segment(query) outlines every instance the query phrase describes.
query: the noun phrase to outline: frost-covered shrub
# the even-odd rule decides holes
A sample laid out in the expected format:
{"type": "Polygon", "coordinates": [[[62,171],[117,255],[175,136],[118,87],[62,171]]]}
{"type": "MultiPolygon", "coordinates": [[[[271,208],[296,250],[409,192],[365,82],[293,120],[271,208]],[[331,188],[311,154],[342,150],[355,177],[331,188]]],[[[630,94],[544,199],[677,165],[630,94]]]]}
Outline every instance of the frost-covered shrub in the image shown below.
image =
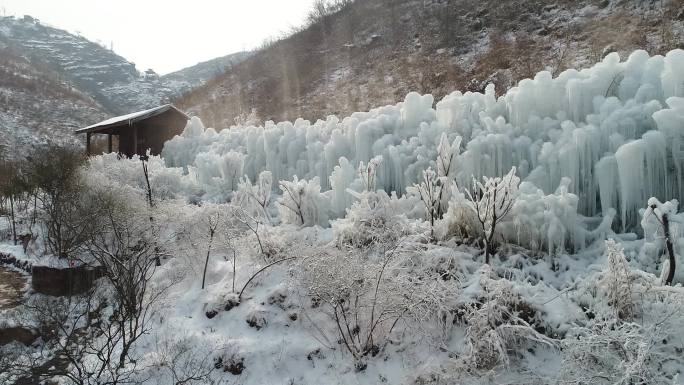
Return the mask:
{"type": "Polygon", "coordinates": [[[24,181],[35,189],[35,198],[40,204],[38,212],[38,219],[42,228],[46,248],[49,253],[56,257],[64,259],[68,258],[76,259],[79,248],[98,232],[99,226],[103,221],[99,213],[100,209],[97,203],[97,192],[87,183],[87,179],[82,172],[82,166],[85,160],[81,154],[72,149],[51,146],[38,150],[34,153],[24,170],[24,181]]]}
{"type": "MultiPolygon", "coordinates": [[[[185,174],[182,168],[167,167],[164,160],[158,156],[148,154],[146,163],[154,201],[178,198],[194,197],[200,194],[200,186],[192,175],[185,174]]],[[[84,171],[89,177],[98,174],[102,177],[121,185],[128,186],[144,192],[147,188],[147,184],[143,170],[142,161],[137,154],[131,158],[121,157],[115,153],[111,153],[89,158],[84,171]]]]}
{"type": "Polygon", "coordinates": [[[656,276],[631,267],[625,256],[622,246],[611,239],[605,242],[606,248],[606,261],[602,270],[586,277],[578,286],[577,301],[592,314],[592,318],[603,319],[618,319],[628,321],[636,319],[642,319],[648,311],[646,309],[647,303],[662,302],[662,299],[657,294],[660,283],[656,276]]]}
{"type": "Polygon", "coordinates": [[[480,227],[476,217],[476,212],[472,206],[472,202],[467,198],[465,193],[460,190],[456,182],[451,182],[451,188],[450,199],[448,203],[448,209],[443,218],[437,225],[437,236],[442,239],[447,239],[453,237],[464,239],[481,236],[480,227]]]}
{"type": "MultiPolygon", "coordinates": [[[[338,251],[334,249],[319,252],[302,260],[297,277],[305,295],[311,299],[313,306],[320,308],[332,323],[326,330],[337,335],[341,345],[358,361],[368,356],[375,356],[383,349],[393,331],[408,328],[414,333],[420,322],[448,319],[451,307],[450,303],[456,298],[457,289],[455,281],[444,281],[435,273],[425,271],[417,272],[410,269],[416,262],[411,258],[421,253],[420,246],[406,240],[380,253],[368,255],[357,250],[338,251]]],[[[448,327],[452,324],[447,321],[443,327],[448,327]]]]}
{"type": "Polygon", "coordinates": [[[217,373],[220,367],[216,367],[215,363],[224,352],[225,348],[215,346],[215,342],[201,341],[204,343],[198,344],[196,336],[172,334],[170,335],[158,335],[155,340],[154,349],[144,360],[150,363],[149,368],[138,377],[142,379],[145,378],[145,382],[158,385],[175,384],[202,385],[219,381],[217,373]]]}
{"type": "Polygon", "coordinates": [[[447,133],[442,133],[437,149],[436,172],[431,166],[422,172],[422,179],[417,183],[406,188],[407,194],[419,198],[425,209],[425,217],[430,224],[431,228],[431,237],[435,239],[435,223],[442,218],[447,209],[452,189],[450,181],[455,174],[455,160],[459,152],[461,137],[457,137],[453,143],[449,143],[447,133]]]}
{"type": "Polygon", "coordinates": [[[271,215],[269,211],[271,200],[271,195],[273,186],[272,174],[268,171],[263,171],[254,185],[251,182],[247,176],[241,179],[236,193],[232,203],[241,208],[249,215],[255,218],[261,218],[269,222],[271,221],[271,215]]]}
{"type": "Polygon", "coordinates": [[[426,230],[423,226],[408,219],[397,207],[397,199],[389,197],[384,191],[380,190],[376,192],[353,193],[357,200],[348,211],[345,217],[332,222],[332,227],[335,240],[339,246],[350,246],[360,248],[364,248],[382,245],[394,244],[407,235],[419,233],[426,230]]]}
{"type": "Polygon", "coordinates": [[[300,180],[295,176],[293,181],[280,181],[280,187],[282,191],[282,198],[278,200],[281,219],[283,223],[305,226],[328,226],[328,221],[329,199],[320,192],[321,186],[317,177],[309,181],[305,180],[300,180]]]}
{"type": "Polygon", "coordinates": [[[472,191],[467,190],[467,196],[471,203],[470,207],[475,211],[475,215],[481,231],[484,237],[485,257],[485,263],[489,264],[491,255],[495,252],[495,237],[497,229],[497,225],[504,220],[511,211],[518,196],[518,187],[520,180],[516,174],[516,169],[512,168],[504,177],[496,177],[492,178],[484,177],[482,182],[473,179],[472,191]]]}
{"type": "Polygon", "coordinates": [[[617,384],[621,385],[642,384],[671,384],[673,380],[667,378],[659,365],[664,359],[659,353],[655,343],[660,339],[653,330],[647,329],[636,323],[624,323],[617,320],[608,320],[595,323],[589,327],[577,329],[563,341],[563,348],[564,356],[561,373],[560,383],[567,384],[617,384]]]}
{"type": "Polygon", "coordinates": [[[434,229],[435,221],[441,218],[442,202],[442,192],[445,188],[447,177],[440,178],[432,168],[423,171],[422,179],[419,183],[407,188],[407,194],[419,198],[425,210],[425,218],[430,225],[431,231],[431,235],[434,239],[434,229]]]}
{"type": "Polygon", "coordinates": [[[622,319],[632,319],[636,310],[634,302],[634,291],[632,287],[633,276],[632,271],[625,257],[622,246],[611,239],[606,241],[606,250],[607,256],[606,267],[601,278],[599,279],[598,284],[607,303],[615,312],[615,318],[622,319]]]}
{"type": "Polygon", "coordinates": [[[481,269],[478,285],[479,291],[474,301],[464,304],[460,311],[461,322],[466,323],[466,332],[465,339],[468,351],[463,359],[477,369],[489,370],[499,365],[508,366],[510,362],[510,353],[526,348],[529,344],[540,344],[552,347],[556,346],[556,341],[538,332],[530,322],[535,321],[536,312],[516,291],[512,283],[505,279],[492,277],[493,272],[486,266],[481,269]]]}

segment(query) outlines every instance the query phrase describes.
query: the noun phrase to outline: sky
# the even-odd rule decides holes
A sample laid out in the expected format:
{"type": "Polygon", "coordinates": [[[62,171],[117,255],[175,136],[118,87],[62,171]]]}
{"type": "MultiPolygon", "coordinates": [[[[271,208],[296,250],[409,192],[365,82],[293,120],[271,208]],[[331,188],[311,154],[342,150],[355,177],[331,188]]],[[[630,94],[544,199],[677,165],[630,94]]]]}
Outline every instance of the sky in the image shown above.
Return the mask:
{"type": "Polygon", "coordinates": [[[153,69],[162,75],[204,61],[232,53],[255,48],[267,39],[279,36],[295,27],[303,24],[307,14],[314,0],[107,0],[0,0],[0,14],[20,16],[30,15],[51,26],[78,33],[91,40],[98,41],[108,47],[112,46],[116,53],[135,63],[138,70],[153,69]]]}

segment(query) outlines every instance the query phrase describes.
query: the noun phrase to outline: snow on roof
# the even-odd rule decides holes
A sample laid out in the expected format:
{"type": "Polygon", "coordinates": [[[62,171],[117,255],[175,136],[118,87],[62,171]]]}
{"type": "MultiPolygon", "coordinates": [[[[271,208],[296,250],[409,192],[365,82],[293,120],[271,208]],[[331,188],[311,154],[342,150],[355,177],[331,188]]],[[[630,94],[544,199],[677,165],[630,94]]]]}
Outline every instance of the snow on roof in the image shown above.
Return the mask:
{"type": "Polygon", "coordinates": [[[127,126],[139,121],[158,115],[170,110],[174,110],[183,115],[186,119],[190,118],[184,113],[171,104],[167,104],[162,106],[125,115],[114,117],[87,127],[75,131],[76,134],[98,131],[98,129],[110,128],[117,126],[127,126]]]}

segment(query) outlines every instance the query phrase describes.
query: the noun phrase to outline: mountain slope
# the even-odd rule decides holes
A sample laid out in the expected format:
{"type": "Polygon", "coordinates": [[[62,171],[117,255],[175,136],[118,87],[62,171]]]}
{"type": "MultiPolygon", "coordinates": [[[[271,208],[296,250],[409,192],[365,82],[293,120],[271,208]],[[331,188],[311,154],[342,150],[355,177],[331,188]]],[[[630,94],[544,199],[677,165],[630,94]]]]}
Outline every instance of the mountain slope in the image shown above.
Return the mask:
{"type": "Polygon", "coordinates": [[[653,53],[663,53],[682,43],[684,0],[655,1],[593,0],[572,1],[468,0],[356,0],[337,12],[322,16],[308,28],[273,44],[176,101],[180,106],[198,115],[211,126],[224,127],[248,119],[292,120],[297,118],[316,119],[331,114],[346,114],[400,101],[411,90],[434,94],[437,100],[456,89],[482,91],[487,83],[494,83],[500,93],[522,78],[533,76],[539,70],[547,69],[556,75],[568,67],[582,68],[601,59],[604,54],[613,51],[624,53],[640,48],[653,53]]]}
{"type": "Polygon", "coordinates": [[[33,144],[49,141],[60,143],[79,143],[84,140],[73,137],[72,131],[113,115],[119,115],[157,106],[198,86],[227,67],[244,59],[247,54],[240,53],[216,59],[161,77],[149,70],[141,74],[131,62],[98,44],[63,30],[45,25],[29,16],[19,19],[12,17],[0,17],[0,116],[0,145],[24,151],[33,144]]]}
{"type": "Polygon", "coordinates": [[[224,73],[229,68],[241,62],[251,55],[249,52],[240,52],[228,55],[203,62],[197,64],[168,74],[161,77],[162,81],[174,90],[178,92],[187,92],[205,83],[209,80],[224,73]]]}
{"type": "Polygon", "coordinates": [[[74,144],[79,142],[72,132],[87,123],[99,120],[105,117],[106,113],[103,107],[86,95],[76,90],[62,80],[59,74],[41,65],[28,60],[0,42],[0,157],[17,157],[34,144],[52,142],[67,144],[74,144]]]}
{"type": "Polygon", "coordinates": [[[71,34],[66,31],[44,25],[31,17],[25,16],[22,20],[9,17],[0,19],[0,38],[28,58],[49,64],[50,68],[58,73],[80,90],[89,94],[111,113],[123,113],[154,106],[167,101],[174,91],[166,87],[154,78],[141,78],[134,64],[111,51],[82,37],[71,34]]]}

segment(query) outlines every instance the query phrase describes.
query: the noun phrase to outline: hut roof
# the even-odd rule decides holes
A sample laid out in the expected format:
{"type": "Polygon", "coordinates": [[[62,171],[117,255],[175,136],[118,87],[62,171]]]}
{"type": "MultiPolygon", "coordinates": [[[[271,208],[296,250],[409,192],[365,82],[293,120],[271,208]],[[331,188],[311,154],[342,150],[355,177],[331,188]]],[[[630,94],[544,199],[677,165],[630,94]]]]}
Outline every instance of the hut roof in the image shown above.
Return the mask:
{"type": "Polygon", "coordinates": [[[121,116],[111,118],[101,122],[75,131],[76,134],[90,133],[130,126],[137,122],[168,112],[177,114],[189,121],[189,117],[184,113],[171,104],[167,104],[162,106],[121,116]]]}

